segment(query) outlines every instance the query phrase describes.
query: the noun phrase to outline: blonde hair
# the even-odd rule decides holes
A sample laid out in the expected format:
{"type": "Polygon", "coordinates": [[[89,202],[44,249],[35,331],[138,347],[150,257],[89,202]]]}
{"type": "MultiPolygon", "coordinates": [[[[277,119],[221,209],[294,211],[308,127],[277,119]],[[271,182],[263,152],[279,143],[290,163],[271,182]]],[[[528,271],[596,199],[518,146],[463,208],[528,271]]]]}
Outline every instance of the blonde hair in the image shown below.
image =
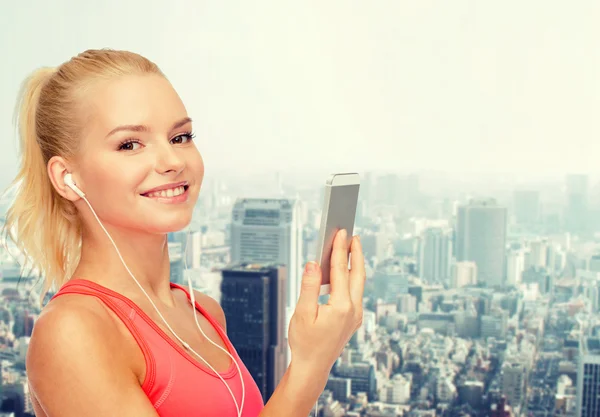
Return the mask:
{"type": "Polygon", "coordinates": [[[25,258],[24,267],[29,266],[38,270],[45,283],[40,298],[40,304],[49,290],[57,289],[70,279],[79,261],[81,252],[81,223],[74,204],[58,194],[49,179],[47,168],[48,161],[54,156],[61,156],[71,161],[77,153],[85,120],[80,110],[86,93],[94,82],[130,74],[163,74],[157,66],[146,58],[132,52],[102,49],[85,51],[56,68],[41,68],[33,72],[22,84],[15,110],[15,125],[18,130],[20,149],[20,167],[17,175],[7,190],[16,188],[16,195],[7,213],[2,232],[6,243],[10,237],[25,258]]]}

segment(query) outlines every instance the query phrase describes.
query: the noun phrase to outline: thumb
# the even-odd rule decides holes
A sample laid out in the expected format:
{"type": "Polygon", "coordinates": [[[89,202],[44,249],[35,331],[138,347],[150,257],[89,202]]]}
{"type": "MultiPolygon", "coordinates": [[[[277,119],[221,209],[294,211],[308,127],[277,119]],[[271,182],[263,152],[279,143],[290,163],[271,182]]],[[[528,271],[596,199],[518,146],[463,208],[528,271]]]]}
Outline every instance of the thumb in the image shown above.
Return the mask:
{"type": "Polygon", "coordinates": [[[307,262],[302,278],[300,295],[297,303],[296,310],[303,314],[307,314],[312,318],[316,317],[318,306],[318,301],[321,284],[321,270],[319,266],[315,261],[307,262]]]}

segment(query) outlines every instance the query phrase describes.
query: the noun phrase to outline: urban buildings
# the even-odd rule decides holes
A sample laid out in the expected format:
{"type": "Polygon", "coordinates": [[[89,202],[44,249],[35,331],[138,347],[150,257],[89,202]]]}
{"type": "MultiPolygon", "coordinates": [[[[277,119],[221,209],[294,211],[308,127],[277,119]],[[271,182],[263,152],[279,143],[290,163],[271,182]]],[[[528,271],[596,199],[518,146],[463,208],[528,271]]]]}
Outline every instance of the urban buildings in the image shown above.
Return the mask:
{"type": "Polygon", "coordinates": [[[477,274],[478,282],[489,287],[500,287],[505,285],[505,263],[507,220],[507,209],[492,199],[486,200],[474,200],[464,205],[458,207],[456,233],[456,261],[473,261],[477,266],[477,274]]]}
{"type": "Polygon", "coordinates": [[[302,272],[302,225],[297,201],[288,199],[273,199],[243,198],[236,201],[232,208],[231,231],[231,263],[245,262],[250,263],[277,263],[287,266],[287,305],[288,309],[294,310],[298,298],[302,272]]]}
{"type": "Polygon", "coordinates": [[[226,316],[229,337],[241,358],[261,390],[265,402],[269,399],[287,368],[287,336],[285,318],[285,306],[287,295],[285,267],[275,265],[242,263],[233,265],[222,270],[221,295],[221,305],[226,316]]]}

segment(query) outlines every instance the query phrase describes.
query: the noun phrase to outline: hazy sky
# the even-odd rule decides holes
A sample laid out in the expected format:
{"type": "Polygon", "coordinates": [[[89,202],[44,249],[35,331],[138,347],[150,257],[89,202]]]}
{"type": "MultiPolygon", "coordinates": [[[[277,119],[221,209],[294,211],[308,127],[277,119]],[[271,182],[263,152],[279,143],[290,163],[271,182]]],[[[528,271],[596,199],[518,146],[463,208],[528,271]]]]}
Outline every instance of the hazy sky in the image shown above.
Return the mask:
{"type": "Polygon", "coordinates": [[[98,2],[75,0],[0,1],[0,43],[2,54],[0,85],[0,162],[5,174],[16,170],[16,151],[11,119],[19,82],[38,66],[57,65],[87,48],[108,47],[136,51],[157,62],[178,90],[195,122],[198,144],[209,170],[233,169],[246,172],[268,169],[279,170],[317,166],[326,171],[375,169],[473,171],[563,174],[569,172],[600,173],[600,1],[580,0],[572,2],[541,0],[519,1],[447,0],[433,1],[181,1],[115,0],[98,2]]]}

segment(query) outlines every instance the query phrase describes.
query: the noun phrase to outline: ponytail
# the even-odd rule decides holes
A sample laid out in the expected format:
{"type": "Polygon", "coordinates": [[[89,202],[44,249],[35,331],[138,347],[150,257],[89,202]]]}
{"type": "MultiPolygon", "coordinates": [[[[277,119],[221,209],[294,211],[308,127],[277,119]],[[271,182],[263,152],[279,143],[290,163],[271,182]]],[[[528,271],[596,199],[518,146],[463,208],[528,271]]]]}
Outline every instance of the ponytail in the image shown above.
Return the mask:
{"type": "MultiPolygon", "coordinates": [[[[47,171],[47,162],[40,144],[38,116],[42,110],[39,106],[41,93],[50,78],[56,73],[53,68],[41,68],[29,76],[22,84],[15,110],[14,122],[18,130],[21,164],[17,176],[8,188],[16,190],[15,200],[7,212],[3,232],[4,238],[11,238],[25,258],[23,270],[29,267],[38,271],[40,275],[46,277],[40,300],[41,304],[46,294],[53,287],[62,285],[68,278],[73,264],[67,257],[68,251],[79,247],[79,226],[75,216],[69,216],[66,201],[62,200],[51,184],[47,171]]],[[[70,212],[74,214],[73,206],[70,212]]]]}

